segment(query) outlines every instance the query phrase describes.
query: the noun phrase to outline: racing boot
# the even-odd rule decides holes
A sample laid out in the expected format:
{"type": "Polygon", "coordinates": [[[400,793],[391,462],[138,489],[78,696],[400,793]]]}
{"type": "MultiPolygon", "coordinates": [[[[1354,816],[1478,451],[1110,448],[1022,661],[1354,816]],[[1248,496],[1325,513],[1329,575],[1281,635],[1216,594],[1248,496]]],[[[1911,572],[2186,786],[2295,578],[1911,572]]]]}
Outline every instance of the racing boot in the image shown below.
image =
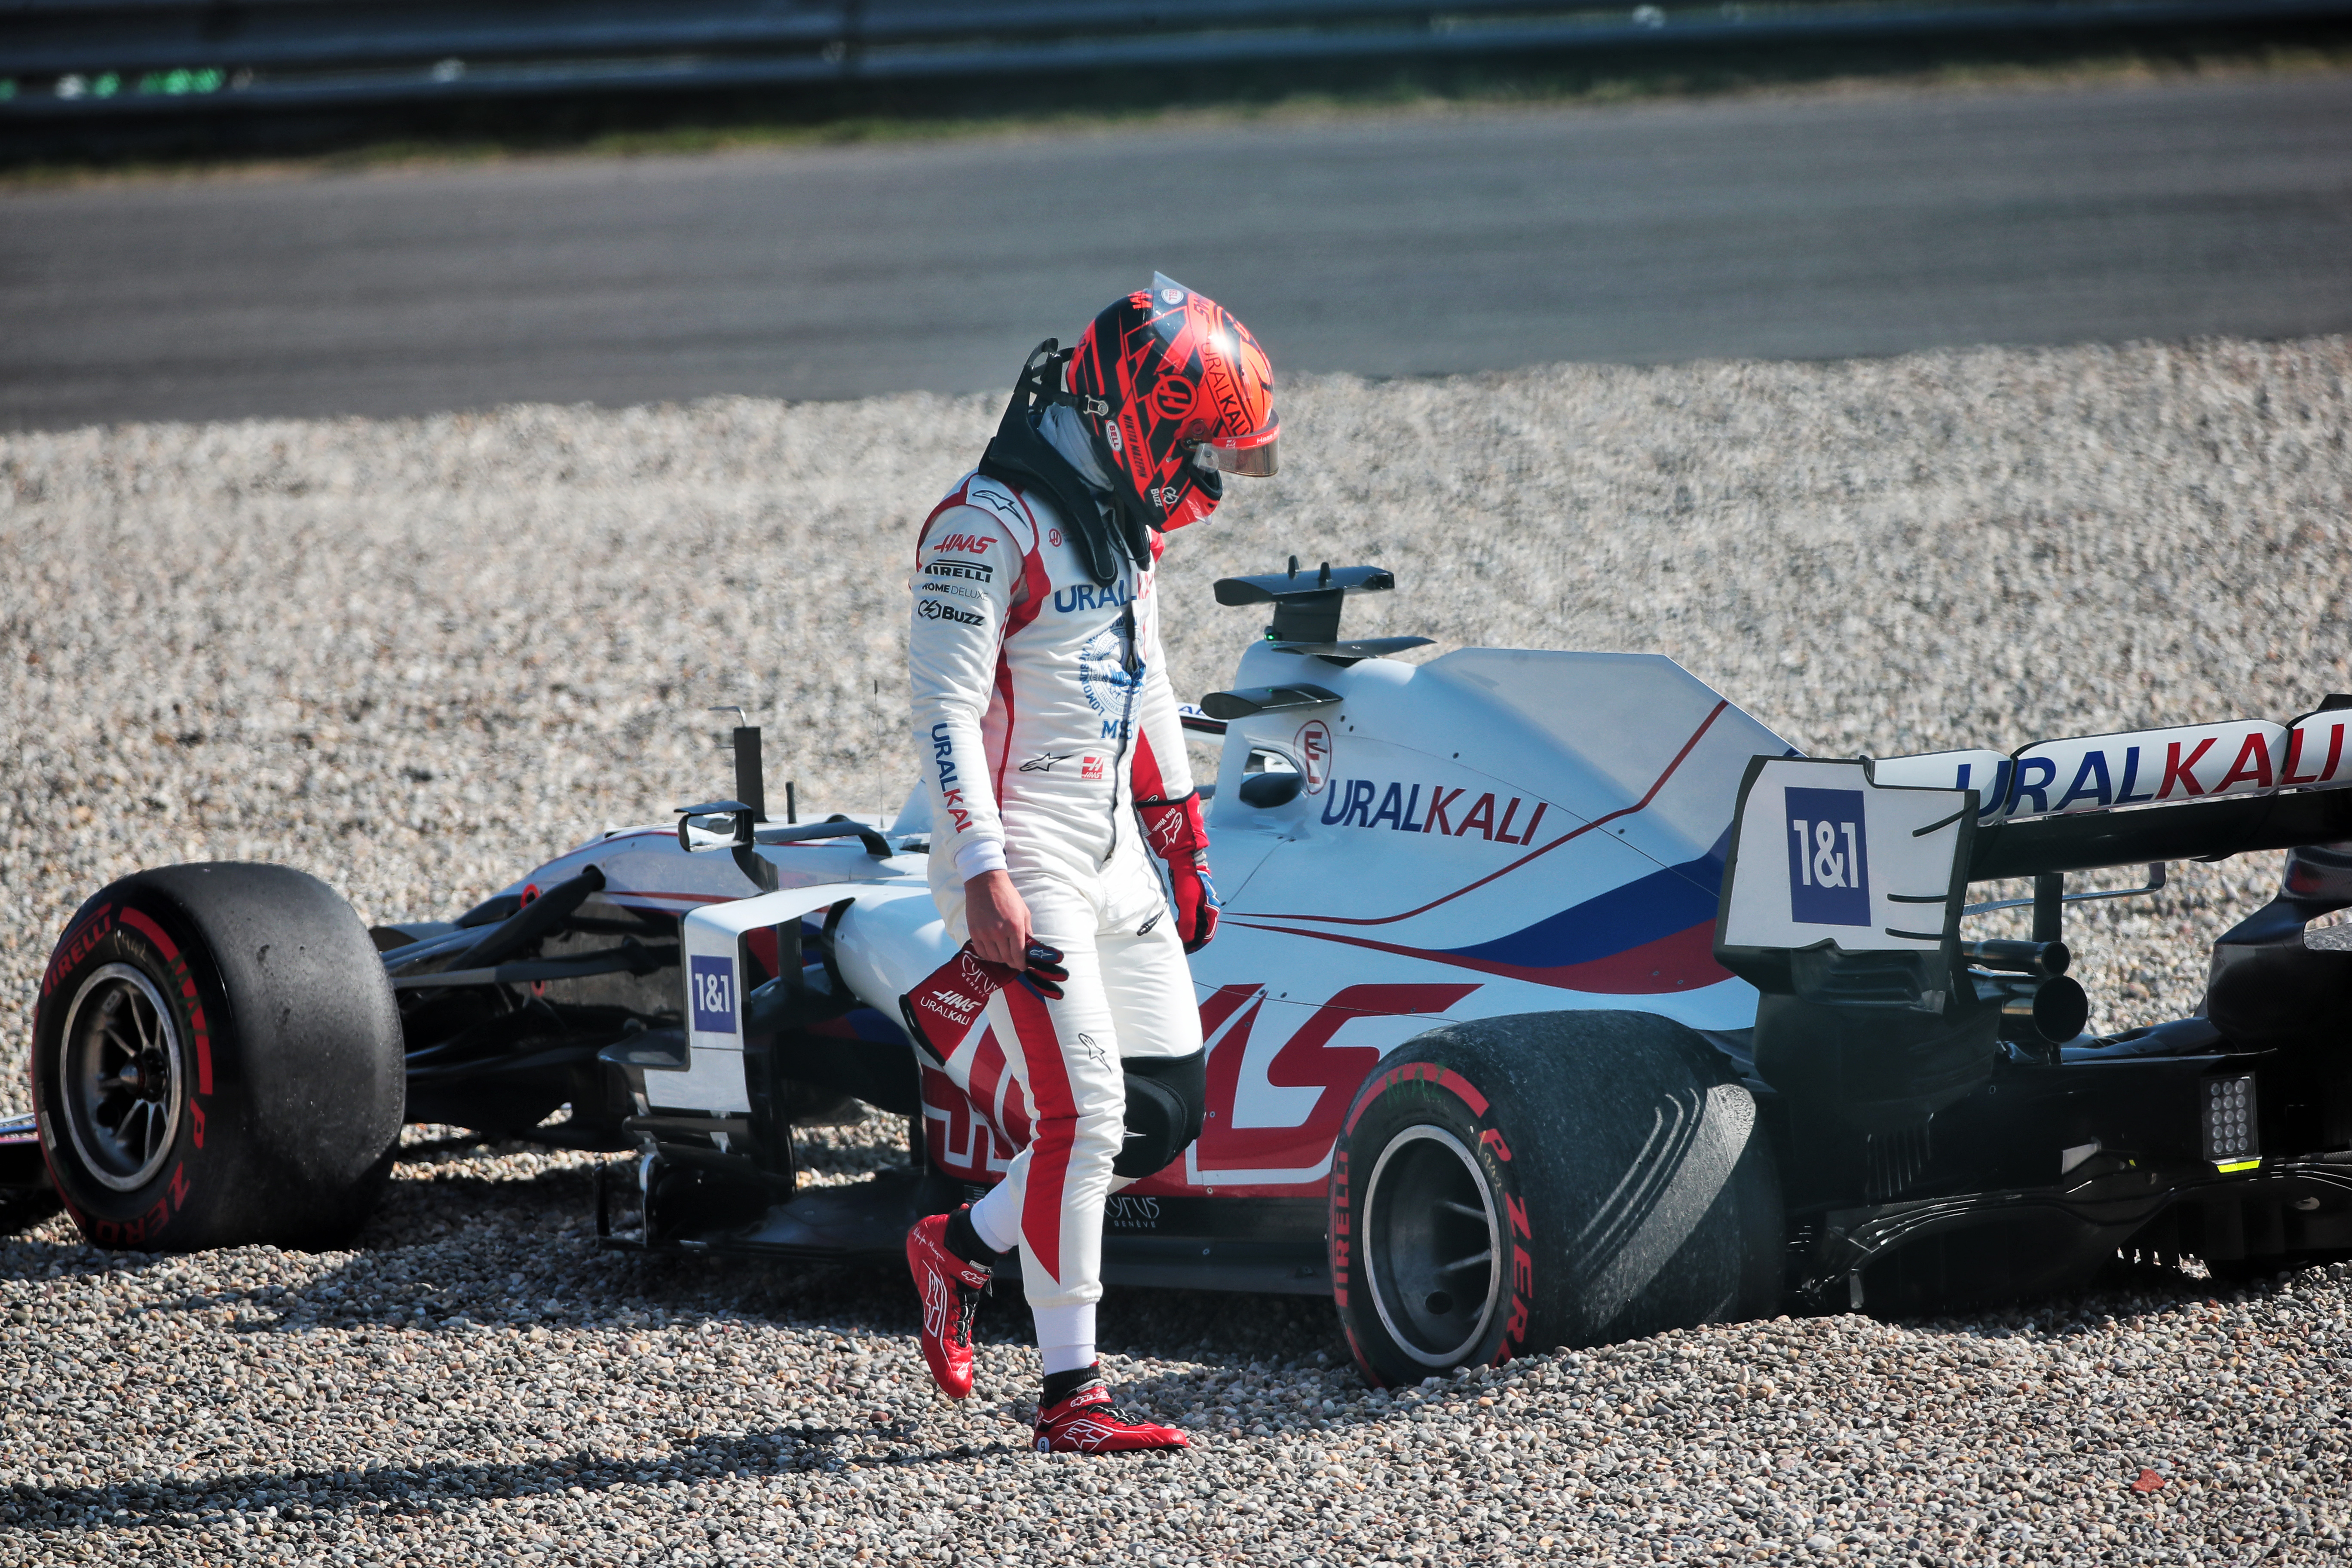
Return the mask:
{"type": "Polygon", "coordinates": [[[918,1222],[908,1233],[905,1250],[923,1307],[919,1341],[929,1372],[940,1391],[951,1400],[968,1397],[974,1383],[971,1328],[980,1294],[992,1281],[993,1254],[973,1231],[968,1204],[951,1214],[929,1216],[918,1222]]]}
{"type": "Polygon", "coordinates": [[[1177,1428],[1133,1418],[1117,1406],[1096,1365],[1079,1372],[1049,1375],[1034,1425],[1034,1448],[1041,1452],[1102,1453],[1188,1448],[1188,1438],[1177,1428]],[[1059,1385],[1067,1381],[1077,1385],[1068,1392],[1059,1385]]]}

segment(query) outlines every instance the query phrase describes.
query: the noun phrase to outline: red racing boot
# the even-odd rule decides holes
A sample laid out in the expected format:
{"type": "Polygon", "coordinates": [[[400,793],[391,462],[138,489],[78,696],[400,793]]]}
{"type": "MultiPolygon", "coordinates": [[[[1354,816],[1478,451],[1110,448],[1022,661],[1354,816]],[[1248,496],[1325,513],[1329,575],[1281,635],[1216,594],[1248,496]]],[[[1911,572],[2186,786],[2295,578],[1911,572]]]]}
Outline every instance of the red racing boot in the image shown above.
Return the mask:
{"type": "Polygon", "coordinates": [[[988,1266],[965,1259],[950,1247],[948,1237],[952,1222],[968,1215],[968,1207],[954,1214],[932,1215],[919,1221],[907,1234],[906,1252],[923,1310],[919,1338],[925,1360],[936,1384],[948,1398],[961,1400],[970,1395],[974,1383],[971,1328],[980,1292],[988,1287],[993,1273],[988,1266]]]}
{"type": "Polygon", "coordinates": [[[1109,1390],[1097,1377],[1056,1403],[1041,1405],[1034,1427],[1034,1448],[1041,1452],[1103,1453],[1186,1448],[1190,1444],[1181,1431],[1170,1426],[1134,1419],[1115,1405],[1109,1390]]]}

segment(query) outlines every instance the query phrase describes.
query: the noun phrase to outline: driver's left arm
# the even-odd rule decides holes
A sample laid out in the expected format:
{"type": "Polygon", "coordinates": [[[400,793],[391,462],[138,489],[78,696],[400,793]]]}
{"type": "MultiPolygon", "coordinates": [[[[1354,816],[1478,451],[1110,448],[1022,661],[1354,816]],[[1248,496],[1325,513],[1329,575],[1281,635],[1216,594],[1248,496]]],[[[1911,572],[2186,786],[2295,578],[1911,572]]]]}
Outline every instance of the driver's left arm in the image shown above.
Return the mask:
{"type": "Polygon", "coordinates": [[[1153,599],[1145,619],[1142,653],[1145,668],[1137,703],[1137,730],[1130,753],[1130,783],[1151,850],[1166,863],[1174,894],[1177,928],[1188,952],[1197,951],[1210,941],[1218,917],[1206,852],[1208,838],[1190,766],[1178,707],[1168,674],[1160,635],[1156,580],[1153,599]]]}

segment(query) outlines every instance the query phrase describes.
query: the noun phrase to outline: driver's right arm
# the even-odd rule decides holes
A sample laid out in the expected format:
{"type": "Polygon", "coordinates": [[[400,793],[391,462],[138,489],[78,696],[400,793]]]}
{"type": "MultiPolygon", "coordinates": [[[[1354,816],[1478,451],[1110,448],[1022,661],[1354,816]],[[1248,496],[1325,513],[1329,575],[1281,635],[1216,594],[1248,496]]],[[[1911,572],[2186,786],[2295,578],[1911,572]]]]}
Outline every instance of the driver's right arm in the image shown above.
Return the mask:
{"type": "Polygon", "coordinates": [[[1006,523],[988,510],[966,504],[943,510],[925,528],[913,578],[909,646],[913,722],[921,772],[931,800],[932,854],[950,856],[961,881],[1005,866],[1003,826],[987,766],[982,727],[993,690],[1003,639],[1024,591],[1024,556],[1006,523]]]}

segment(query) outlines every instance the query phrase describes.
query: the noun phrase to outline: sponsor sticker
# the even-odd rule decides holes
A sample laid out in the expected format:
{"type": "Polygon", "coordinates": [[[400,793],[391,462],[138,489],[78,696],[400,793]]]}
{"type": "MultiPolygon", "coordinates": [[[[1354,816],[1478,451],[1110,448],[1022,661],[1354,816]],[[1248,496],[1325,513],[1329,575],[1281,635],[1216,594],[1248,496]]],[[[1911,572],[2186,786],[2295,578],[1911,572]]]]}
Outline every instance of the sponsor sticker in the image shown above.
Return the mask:
{"type": "Polygon", "coordinates": [[[1867,926],[1872,922],[1866,859],[1867,835],[1864,791],[1789,787],[1784,791],[1790,859],[1790,920],[1803,923],[1867,926]]]}
{"type": "Polygon", "coordinates": [[[942,552],[975,555],[984,554],[994,542],[990,537],[957,532],[944,536],[933,548],[942,552]]]}
{"type": "Polygon", "coordinates": [[[1053,601],[1055,612],[1065,614],[1079,611],[1107,610],[1126,605],[1131,597],[1128,584],[1122,582],[1101,587],[1091,584],[1078,584],[1056,590],[1053,601]]]}
{"type": "Polygon", "coordinates": [[[1105,1224],[1111,1228],[1135,1230],[1155,1230],[1162,1215],[1160,1200],[1152,1196],[1134,1196],[1115,1193],[1106,1199],[1105,1224]]]}
{"type": "Polygon", "coordinates": [[[2071,814],[2352,782],[2352,752],[2344,744],[2348,716],[2342,710],[2324,710],[2285,727],[2266,721],[2246,720],[2040,742],[2020,749],[2012,757],[1984,750],[1957,751],[1882,760],[1874,765],[1874,780],[1881,784],[1978,789],[1980,817],[1987,820],[2071,814]]]}
{"type": "Polygon", "coordinates": [[[958,834],[967,830],[971,823],[970,814],[964,805],[951,732],[945,721],[935,723],[932,731],[935,765],[943,805],[958,834]]]}
{"type": "Polygon", "coordinates": [[[1082,758],[1080,774],[1082,780],[1099,780],[1105,777],[1106,763],[1103,757],[1088,755],[1082,758]]]}
{"type": "Polygon", "coordinates": [[[1295,745],[1307,792],[1311,795],[1319,794],[1328,781],[1333,755],[1333,738],[1326,724],[1320,720],[1311,720],[1301,726],[1295,738],[1295,745]]]}
{"type": "Polygon", "coordinates": [[[1548,809],[1548,803],[1484,792],[1470,799],[1470,789],[1402,783],[1354,779],[1338,781],[1331,789],[1320,818],[1324,825],[1464,837],[1476,837],[1488,843],[1530,845],[1548,809]]]}
{"type": "Polygon", "coordinates": [[[737,1034],[733,963],[724,956],[694,954],[691,958],[688,982],[694,1030],[703,1033],[737,1034]]]}
{"type": "Polygon", "coordinates": [[[925,599],[918,603],[917,615],[926,620],[947,621],[975,626],[984,626],[987,622],[984,616],[965,611],[934,599],[925,599]]]}
{"type": "Polygon", "coordinates": [[[954,578],[975,583],[986,583],[992,579],[993,566],[986,563],[945,561],[934,561],[923,568],[926,575],[940,578],[954,578]]]}

